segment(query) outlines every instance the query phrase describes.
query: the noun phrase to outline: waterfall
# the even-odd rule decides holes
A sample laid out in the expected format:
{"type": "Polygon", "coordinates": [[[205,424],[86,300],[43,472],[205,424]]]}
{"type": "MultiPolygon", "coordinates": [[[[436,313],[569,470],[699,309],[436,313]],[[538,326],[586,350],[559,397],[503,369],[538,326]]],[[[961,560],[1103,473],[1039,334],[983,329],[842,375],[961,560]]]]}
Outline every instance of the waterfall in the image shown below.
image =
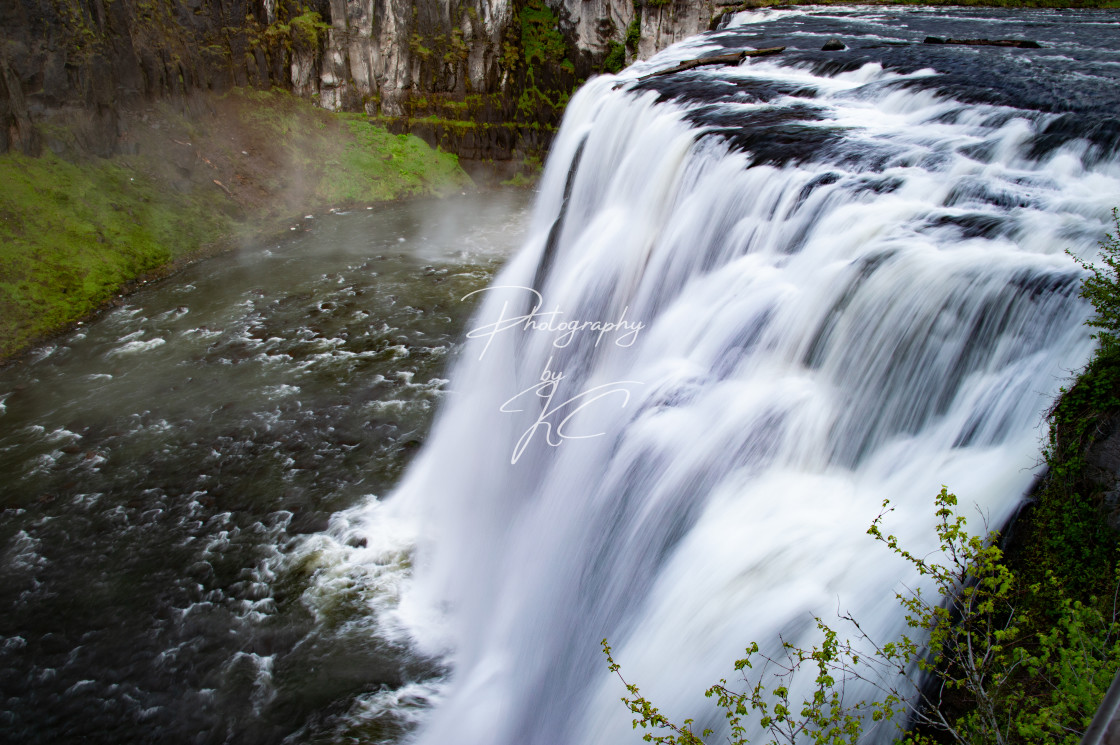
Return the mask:
{"type": "Polygon", "coordinates": [[[751,641],[813,643],[813,617],[849,611],[878,639],[891,639],[904,625],[893,592],[922,584],[910,567],[864,533],[887,498],[895,508],[884,526],[919,556],[935,549],[933,499],[943,483],[957,495],[974,531],[1002,526],[1037,475],[1043,416],[1061,384],[1091,353],[1078,269],[1065,250],[1092,257],[1119,191],[1116,160],[1089,129],[1053,138],[1062,112],[962,94],[958,79],[917,65],[829,64],[806,58],[759,58],[735,67],[639,80],[639,75],[742,42],[741,28],[684,42],[621,75],[594,78],[572,98],[541,182],[529,238],[487,291],[471,323],[431,437],[376,519],[411,524],[417,537],[415,570],[392,617],[418,650],[446,658],[451,672],[437,705],[415,736],[419,743],[472,745],[636,742],[619,681],[608,672],[598,641],[609,638],[627,675],[671,717],[718,727],[723,720],[703,695],[751,641]]]}

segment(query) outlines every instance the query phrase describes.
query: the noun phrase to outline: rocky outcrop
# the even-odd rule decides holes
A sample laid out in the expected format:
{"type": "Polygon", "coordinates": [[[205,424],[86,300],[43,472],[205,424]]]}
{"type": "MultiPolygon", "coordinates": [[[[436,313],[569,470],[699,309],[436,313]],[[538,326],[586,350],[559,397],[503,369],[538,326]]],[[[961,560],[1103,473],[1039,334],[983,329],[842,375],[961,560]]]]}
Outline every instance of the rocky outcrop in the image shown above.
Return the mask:
{"type": "Polygon", "coordinates": [[[468,157],[499,158],[538,153],[548,144],[571,92],[588,77],[650,55],[675,42],[709,28],[727,6],[726,0],[461,0],[331,0],[331,24],[321,62],[318,93],[320,104],[330,109],[361,109],[403,131],[413,132],[434,143],[468,157]]]}
{"type": "Polygon", "coordinates": [[[707,29],[722,5],[710,0],[670,0],[663,2],[620,0],[551,0],[547,3],[527,0],[397,0],[331,0],[330,28],[320,70],[320,103],[327,108],[352,109],[361,104],[371,115],[404,116],[409,98],[432,93],[497,93],[518,85],[517,73],[525,69],[534,20],[551,22],[542,32],[556,32],[562,41],[558,59],[542,59],[540,63],[569,62],[572,74],[579,80],[597,72],[612,43],[624,42],[627,29],[635,22],[640,40],[629,56],[646,57],[672,43],[707,29]]]}
{"type": "Polygon", "coordinates": [[[662,4],[648,3],[639,9],[641,19],[640,30],[640,40],[637,50],[637,58],[644,59],[672,44],[709,29],[712,19],[721,13],[724,4],[707,0],[703,2],[676,1],[671,0],[662,4]]]}
{"type": "Polygon", "coordinates": [[[471,157],[507,157],[545,147],[571,92],[583,79],[607,68],[642,57],[707,28],[723,6],[716,0],[296,0],[18,0],[0,8],[0,152],[15,148],[34,154],[43,143],[52,148],[51,130],[56,123],[78,130],[85,150],[104,156],[126,145],[119,111],[154,99],[183,96],[194,90],[225,90],[233,86],[284,87],[331,110],[363,111],[400,130],[413,131],[471,157]]]}
{"type": "MultiPolygon", "coordinates": [[[[198,90],[225,90],[233,86],[290,87],[292,60],[304,52],[314,53],[317,40],[304,37],[297,26],[268,23],[269,8],[276,9],[276,0],[25,0],[4,3],[0,18],[0,60],[6,80],[0,92],[0,128],[7,131],[6,141],[0,139],[0,150],[16,145],[25,150],[35,144],[24,133],[28,121],[35,123],[49,147],[56,124],[77,132],[84,150],[97,155],[109,155],[121,145],[120,111],[155,99],[180,97],[198,90]]],[[[310,19],[315,11],[305,11],[310,19]]]]}
{"type": "Polygon", "coordinates": [[[515,19],[515,8],[509,0],[466,0],[461,4],[438,0],[331,0],[330,27],[318,69],[320,105],[333,109],[364,108],[368,113],[402,117],[406,112],[405,101],[416,94],[496,92],[508,83],[510,65],[504,57],[503,36],[515,19]]]}

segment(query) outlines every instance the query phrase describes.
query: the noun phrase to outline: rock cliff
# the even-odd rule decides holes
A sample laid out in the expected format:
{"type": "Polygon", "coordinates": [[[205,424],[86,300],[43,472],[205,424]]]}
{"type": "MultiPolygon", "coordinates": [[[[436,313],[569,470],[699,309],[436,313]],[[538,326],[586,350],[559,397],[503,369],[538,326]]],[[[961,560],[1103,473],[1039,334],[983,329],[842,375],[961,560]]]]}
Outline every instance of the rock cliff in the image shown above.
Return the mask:
{"type": "Polygon", "coordinates": [[[0,5],[0,152],[17,149],[33,155],[52,143],[51,131],[61,124],[76,131],[87,152],[103,155],[129,148],[119,112],[154,99],[182,97],[196,90],[225,90],[235,86],[287,88],[331,110],[364,111],[399,131],[412,131],[466,157],[502,159],[537,152],[546,147],[572,90],[592,74],[613,69],[706,28],[727,0],[11,0],[0,5]]]}

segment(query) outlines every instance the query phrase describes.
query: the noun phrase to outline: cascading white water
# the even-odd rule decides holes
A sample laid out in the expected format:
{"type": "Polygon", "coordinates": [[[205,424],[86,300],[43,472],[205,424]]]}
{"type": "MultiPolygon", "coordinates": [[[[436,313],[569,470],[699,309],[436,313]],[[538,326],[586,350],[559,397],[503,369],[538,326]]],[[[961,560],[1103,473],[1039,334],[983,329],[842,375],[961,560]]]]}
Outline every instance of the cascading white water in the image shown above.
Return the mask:
{"type": "Polygon", "coordinates": [[[894,590],[921,582],[865,532],[886,498],[896,507],[886,526],[917,554],[935,549],[932,499],[943,483],[959,495],[974,528],[1006,521],[1037,472],[1041,416],[1064,379],[1091,352],[1077,269],[1064,250],[1091,256],[1120,190],[1120,170],[1081,141],[1035,154],[1030,143],[1057,115],[958,102],[913,83],[937,76],[931,69],[901,74],[872,64],[829,77],[761,58],[733,69],[690,73],[692,86],[768,85],[778,96],[696,103],[634,82],[639,74],[709,50],[704,39],[680,45],[618,78],[595,78],[573,98],[541,184],[530,240],[484,295],[431,437],[398,489],[370,520],[412,524],[418,537],[415,573],[394,616],[421,650],[447,656],[453,672],[439,703],[417,735],[418,743],[473,745],[635,742],[620,682],[609,674],[598,641],[609,637],[626,674],[671,716],[717,727],[721,721],[703,694],[750,642],[813,641],[812,617],[851,611],[880,640],[901,629],[894,590]],[[787,118],[795,137],[783,155],[771,140],[751,148],[749,129],[770,114],[787,118]]]}

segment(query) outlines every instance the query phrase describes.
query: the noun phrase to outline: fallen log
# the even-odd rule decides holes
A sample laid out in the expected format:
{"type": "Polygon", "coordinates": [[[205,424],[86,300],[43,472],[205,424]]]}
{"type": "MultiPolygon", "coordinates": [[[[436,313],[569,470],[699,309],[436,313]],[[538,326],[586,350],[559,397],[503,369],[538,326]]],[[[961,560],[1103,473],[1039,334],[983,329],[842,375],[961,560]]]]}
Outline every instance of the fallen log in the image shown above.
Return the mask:
{"type": "Polygon", "coordinates": [[[650,73],[638,78],[638,83],[653,77],[671,74],[709,65],[738,65],[744,58],[753,57],[768,56],[782,52],[786,47],[774,47],[754,50],[745,50],[733,53],[697,58],[684,61],[672,67],[650,73]]]}
{"type": "Polygon", "coordinates": [[[1019,48],[1028,48],[1035,49],[1042,48],[1040,44],[1032,40],[1026,40],[1006,39],[1000,40],[978,39],[959,39],[945,38],[929,36],[925,38],[924,43],[929,44],[945,44],[979,46],[989,46],[1019,48]]]}

